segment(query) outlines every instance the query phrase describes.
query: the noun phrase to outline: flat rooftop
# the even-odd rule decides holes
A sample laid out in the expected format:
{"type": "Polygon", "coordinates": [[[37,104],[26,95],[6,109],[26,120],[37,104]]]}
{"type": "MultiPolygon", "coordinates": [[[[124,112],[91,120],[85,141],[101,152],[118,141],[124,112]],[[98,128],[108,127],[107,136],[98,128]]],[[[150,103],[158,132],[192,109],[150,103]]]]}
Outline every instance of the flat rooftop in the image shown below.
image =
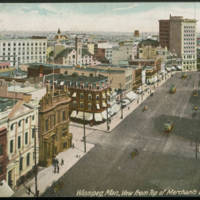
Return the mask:
{"type": "Polygon", "coordinates": [[[12,99],[0,97],[0,112],[6,111],[8,109],[13,107],[17,102],[17,100],[16,99],[12,99]]]}

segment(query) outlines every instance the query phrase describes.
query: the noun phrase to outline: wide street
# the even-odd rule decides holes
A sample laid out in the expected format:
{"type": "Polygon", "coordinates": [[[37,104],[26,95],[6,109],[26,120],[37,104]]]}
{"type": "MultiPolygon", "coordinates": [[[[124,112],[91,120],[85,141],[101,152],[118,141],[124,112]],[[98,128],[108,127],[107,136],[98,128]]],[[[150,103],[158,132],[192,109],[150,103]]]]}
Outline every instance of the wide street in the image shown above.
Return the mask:
{"type": "Polygon", "coordinates": [[[200,163],[200,152],[197,161],[195,157],[195,141],[200,140],[200,135],[199,131],[200,125],[199,121],[200,117],[200,94],[197,96],[192,96],[193,88],[199,86],[200,73],[196,72],[192,73],[188,73],[188,77],[184,80],[181,79],[181,73],[177,73],[159,88],[156,91],[153,96],[148,97],[143,103],[117,126],[111,133],[107,133],[99,131],[94,131],[87,136],[87,142],[95,144],[95,147],[65,174],[61,179],[64,184],[56,194],[51,188],[42,196],[76,196],[80,190],[91,191],[104,191],[104,196],[108,196],[112,193],[107,190],[112,190],[116,192],[114,195],[120,195],[123,190],[127,190],[136,194],[135,190],[148,191],[152,189],[159,191],[171,189],[176,190],[195,190],[200,191],[200,183],[199,185],[200,173],[199,169],[200,163]],[[170,120],[174,122],[174,128],[168,136],[164,131],[164,123],[170,120]],[[138,148],[139,154],[133,158],[130,156],[134,148],[138,148]],[[169,90],[173,83],[176,87],[176,94],[170,94],[169,90]],[[143,112],[143,108],[146,104],[149,109],[143,112]],[[197,111],[193,109],[196,104],[199,107],[197,111]]]}

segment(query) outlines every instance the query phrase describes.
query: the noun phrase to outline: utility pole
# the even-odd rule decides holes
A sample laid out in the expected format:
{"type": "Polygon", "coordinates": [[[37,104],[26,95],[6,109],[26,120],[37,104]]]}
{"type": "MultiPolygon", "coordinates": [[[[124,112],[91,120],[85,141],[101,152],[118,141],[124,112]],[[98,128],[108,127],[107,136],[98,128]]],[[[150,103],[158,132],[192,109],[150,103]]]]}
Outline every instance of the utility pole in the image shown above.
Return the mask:
{"type": "Polygon", "coordinates": [[[34,171],[35,173],[35,195],[34,193],[35,197],[38,197],[39,195],[38,187],[36,186],[38,186],[37,179],[37,174],[38,170],[37,165],[37,157],[36,148],[37,150],[36,143],[37,138],[36,135],[36,128],[34,127],[32,131],[33,131],[34,135],[34,153],[35,157],[34,155],[35,159],[34,171]]]}
{"type": "Polygon", "coordinates": [[[122,100],[122,86],[120,82],[120,96],[121,110],[121,119],[123,119],[123,113],[122,100]]]}
{"type": "Polygon", "coordinates": [[[83,118],[83,131],[84,137],[83,135],[84,149],[84,153],[86,153],[86,142],[85,129],[85,94],[84,96],[84,105],[83,118]]]}
{"type": "Polygon", "coordinates": [[[111,130],[110,129],[108,115],[108,95],[106,96],[106,100],[107,108],[106,106],[107,118],[107,131],[111,130]]]}

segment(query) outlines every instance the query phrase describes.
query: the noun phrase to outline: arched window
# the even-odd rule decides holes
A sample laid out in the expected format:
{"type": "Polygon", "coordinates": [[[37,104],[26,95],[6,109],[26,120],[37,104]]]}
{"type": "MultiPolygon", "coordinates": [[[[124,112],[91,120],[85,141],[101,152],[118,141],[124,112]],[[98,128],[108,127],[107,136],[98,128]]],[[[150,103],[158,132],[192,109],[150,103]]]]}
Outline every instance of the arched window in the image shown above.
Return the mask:
{"type": "Polygon", "coordinates": [[[15,126],[14,122],[11,126],[10,130],[13,130],[14,128],[14,124],[15,126]]]}
{"type": "Polygon", "coordinates": [[[21,120],[18,122],[18,126],[21,127],[21,124],[22,120],[21,120]]]}

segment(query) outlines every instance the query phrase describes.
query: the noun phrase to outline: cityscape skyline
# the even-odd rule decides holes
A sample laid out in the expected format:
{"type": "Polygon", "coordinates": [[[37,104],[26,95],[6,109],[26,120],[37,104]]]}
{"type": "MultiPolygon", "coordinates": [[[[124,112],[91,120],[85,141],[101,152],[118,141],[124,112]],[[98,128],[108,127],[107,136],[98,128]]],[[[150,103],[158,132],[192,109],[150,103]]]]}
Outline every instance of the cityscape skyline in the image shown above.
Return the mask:
{"type": "MultiPolygon", "coordinates": [[[[158,19],[168,19],[170,14],[174,16],[184,16],[184,18],[196,18],[198,23],[200,16],[198,10],[200,7],[200,3],[193,2],[191,3],[158,3],[154,2],[150,3],[142,3],[136,2],[134,3],[19,3],[1,3],[0,6],[1,10],[0,17],[0,24],[2,28],[1,31],[50,31],[57,30],[58,26],[63,31],[87,31],[124,32],[132,32],[135,30],[139,30],[142,32],[158,32],[158,19]],[[15,21],[15,23],[11,22],[15,21]]],[[[200,29],[197,24],[197,32],[200,32],[200,29]]]]}

